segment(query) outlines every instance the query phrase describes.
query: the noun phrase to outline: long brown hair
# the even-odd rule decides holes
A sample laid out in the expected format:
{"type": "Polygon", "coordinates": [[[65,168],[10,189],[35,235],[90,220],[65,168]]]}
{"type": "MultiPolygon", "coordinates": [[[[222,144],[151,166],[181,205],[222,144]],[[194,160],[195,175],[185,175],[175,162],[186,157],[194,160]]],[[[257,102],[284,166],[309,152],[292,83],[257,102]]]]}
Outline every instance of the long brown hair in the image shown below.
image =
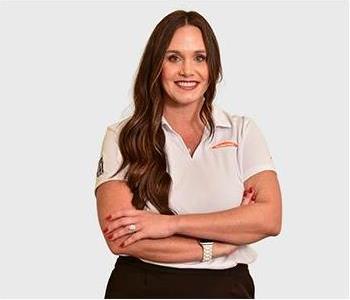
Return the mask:
{"type": "Polygon", "coordinates": [[[150,36],[141,59],[134,85],[133,93],[134,103],[134,112],[120,131],[118,144],[123,157],[123,161],[120,167],[112,177],[128,166],[126,173],[127,183],[133,194],[132,204],[137,209],[143,209],[148,201],[162,214],[172,215],[177,213],[169,207],[168,197],[172,179],[166,169],[167,165],[167,158],[164,150],[165,136],[161,124],[163,112],[163,90],[160,76],[165,53],[176,30],[184,25],[192,25],[198,27],[201,31],[207,54],[207,61],[209,73],[208,87],[204,95],[205,99],[200,112],[200,119],[206,127],[209,123],[210,137],[215,133],[215,127],[212,118],[212,104],[216,91],[216,83],[222,80],[222,72],[219,48],[214,32],[205,18],[195,11],[176,10],[163,18],[157,25],[150,36]]]}

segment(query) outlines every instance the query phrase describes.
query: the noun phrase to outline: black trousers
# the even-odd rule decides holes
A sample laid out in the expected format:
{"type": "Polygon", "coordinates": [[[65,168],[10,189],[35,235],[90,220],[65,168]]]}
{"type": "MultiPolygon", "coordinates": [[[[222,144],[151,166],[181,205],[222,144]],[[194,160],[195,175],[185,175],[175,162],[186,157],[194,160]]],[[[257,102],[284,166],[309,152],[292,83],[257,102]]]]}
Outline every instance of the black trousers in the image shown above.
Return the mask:
{"type": "Polygon", "coordinates": [[[239,264],[232,268],[220,270],[207,269],[175,268],[157,265],[144,262],[136,257],[128,256],[119,256],[110,277],[106,288],[105,299],[126,298],[200,298],[204,299],[209,298],[254,298],[255,289],[254,282],[249,272],[248,264],[239,264]]]}

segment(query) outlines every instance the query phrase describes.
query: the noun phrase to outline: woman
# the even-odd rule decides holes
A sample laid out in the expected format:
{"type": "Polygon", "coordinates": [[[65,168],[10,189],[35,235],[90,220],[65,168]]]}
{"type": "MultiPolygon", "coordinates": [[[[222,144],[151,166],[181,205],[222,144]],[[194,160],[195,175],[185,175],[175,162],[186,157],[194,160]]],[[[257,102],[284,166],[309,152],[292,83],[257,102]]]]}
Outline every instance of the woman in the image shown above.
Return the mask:
{"type": "Polygon", "coordinates": [[[134,101],[135,109],[132,115],[108,126],[103,143],[96,181],[96,195],[99,222],[110,250],[119,256],[108,282],[104,298],[254,298],[254,283],[247,266],[256,259],[256,254],[248,245],[269,236],[278,235],[281,229],[281,195],[274,165],[264,138],[254,121],[248,117],[229,114],[213,103],[217,83],[222,75],[219,48],[213,31],[205,19],[196,12],[179,11],[171,13],[161,20],[150,36],[140,63],[134,86],[134,101]]]}

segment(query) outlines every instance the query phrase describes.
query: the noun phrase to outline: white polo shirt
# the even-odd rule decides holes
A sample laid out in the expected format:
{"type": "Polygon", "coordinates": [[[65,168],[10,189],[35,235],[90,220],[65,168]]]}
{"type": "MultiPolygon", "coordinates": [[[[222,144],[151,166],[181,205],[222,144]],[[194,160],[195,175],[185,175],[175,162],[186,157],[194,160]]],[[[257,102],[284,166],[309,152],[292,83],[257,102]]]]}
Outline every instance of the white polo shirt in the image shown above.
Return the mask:
{"type": "MultiPolygon", "coordinates": [[[[209,141],[209,128],[205,127],[202,138],[192,157],[182,138],[170,125],[162,115],[162,127],[166,138],[165,149],[167,156],[167,171],[173,179],[169,194],[169,207],[179,214],[206,213],[221,211],[240,206],[244,190],[244,181],[254,174],[264,170],[276,170],[266,142],[262,133],[252,118],[228,113],[213,103],[213,119],[215,126],[215,133],[213,139],[209,141]]],[[[122,127],[130,117],[127,117],[107,127],[103,142],[96,180],[95,189],[104,182],[112,180],[124,180],[127,167],[116,176],[110,178],[116,171],[122,162],[122,157],[118,147],[118,136],[122,127]]],[[[233,267],[238,263],[250,264],[256,259],[257,253],[248,244],[240,247],[230,255],[215,258],[208,262],[163,263],[142,259],[143,261],[154,264],[179,268],[200,268],[221,269],[233,267]]],[[[148,207],[143,209],[158,213],[151,203],[147,202],[148,207]]]]}

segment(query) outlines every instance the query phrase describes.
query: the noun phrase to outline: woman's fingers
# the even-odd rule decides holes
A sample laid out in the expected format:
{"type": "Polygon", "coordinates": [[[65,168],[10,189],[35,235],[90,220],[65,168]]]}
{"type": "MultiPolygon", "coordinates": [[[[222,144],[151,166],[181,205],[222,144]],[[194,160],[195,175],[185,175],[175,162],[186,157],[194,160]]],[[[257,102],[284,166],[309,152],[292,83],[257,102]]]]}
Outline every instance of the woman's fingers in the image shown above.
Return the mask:
{"type": "Polygon", "coordinates": [[[164,215],[157,213],[140,210],[136,215],[134,212],[123,211],[114,213],[112,217],[106,218],[107,223],[103,231],[106,238],[114,240],[131,233],[136,236],[128,242],[132,243],[136,241],[135,239],[144,238],[163,238],[171,236],[176,233],[176,224],[173,216],[164,215]],[[131,227],[132,224],[136,226],[136,229],[134,228],[131,227]],[[133,231],[129,230],[130,226],[133,231]]]}
{"type": "Polygon", "coordinates": [[[117,219],[121,217],[132,217],[137,216],[143,213],[144,212],[143,210],[131,209],[122,209],[115,212],[110,213],[105,219],[108,221],[112,221],[117,219]]]}
{"type": "Polygon", "coordinates": [[[243,196],[243,198],[241,204],[242,206],[250,204],[255,203],[255,190],[252,188],[248,188],[250,189],[245,190],[243,196]]]}
{"type": "Polygon", "coordinates": [[[106,236],[108,240],[113,241],[121,237],[131,233],[131,232],[127,225],[126,227],[123,228],[117,231],[115,231],[104,235],[106,236]]]}
{"type": "Polygon", "coordinates": [[[124,228],[131,224],[135,224],[137,221],[137,217],[122,217],[118,219],[113,221],[108,222],[108,223],[104,229],[103,232],[105,235],[108,235],[115,231],[117,231],[122,228],[124,228]]]}

